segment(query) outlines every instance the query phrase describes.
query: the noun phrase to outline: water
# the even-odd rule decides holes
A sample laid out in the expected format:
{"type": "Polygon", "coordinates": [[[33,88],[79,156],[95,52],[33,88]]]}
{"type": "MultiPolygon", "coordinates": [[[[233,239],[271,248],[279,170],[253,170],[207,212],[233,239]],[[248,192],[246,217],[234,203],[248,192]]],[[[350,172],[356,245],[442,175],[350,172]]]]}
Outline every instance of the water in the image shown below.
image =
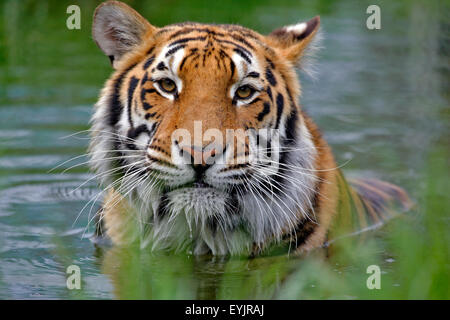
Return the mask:
{"type": "MultiPolygon", "coordinates": [[[[273,297],[296,298],[298,288],[286,287],[284,281],[299,261],[282,257],[269,257],[250,260],[167,256],[116,249],[108,250],[97,248],[86,237],[92,230],[86,227],[98,203],[84,207],[99,191],[95,180],[84,183],[92,177],[86,165],[64,170],[88,160],[84,156],[50,171],[65,161],[86,153],[87,134],[69,135],[86,130],[98,93],[111,71],[108,60],[96,47],[90,36],[90,20],[95,4],[88,1],[79,1],[82,12],[82,29],[72,31],[65,28],[65,10],[71,1],[2,1],[0,7],[0,298],[226,298],[273,297]],[[83,289],[80,293],[66,289],[66,266],[77,264],[82,269],[83,289]]],[[[143,1],[133,6],[156,26],[187,20],[205,22],[239,23],[265,33],[275,28],[320,14],[324,35],[323,48],[317,58],[317,75],[314,79],[301,75],[304,93],[301,103],[318,124],[331,144],[339,164],[351,160],[343,167],[346,175],[378,177],[404,186],[416,200],[424,190],[424,166],[429,153],[436,144],[448,147],[448,33],[449,23],[442,1],[381,2],[382,30],[372,31],[365,28],[365,10],[370,2],[360,1],[299,3],[295,1],[236,1],[221,3],[171,1],[170,5],[152,1],[143,1]]],[[[304,288],[313,292],[312,297],[324,296],[314,283],[304,288]]],[[[334,273],[347,272],[351,266],[335,269],[334,273]]],[[[388,258],[386,269],[397,262],[388,258]]]]}

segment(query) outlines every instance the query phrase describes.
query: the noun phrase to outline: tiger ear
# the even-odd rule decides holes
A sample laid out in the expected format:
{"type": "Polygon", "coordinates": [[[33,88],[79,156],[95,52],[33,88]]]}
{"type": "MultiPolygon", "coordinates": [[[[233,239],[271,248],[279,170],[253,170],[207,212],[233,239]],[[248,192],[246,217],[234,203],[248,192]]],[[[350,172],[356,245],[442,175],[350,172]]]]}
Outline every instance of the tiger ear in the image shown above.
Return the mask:
{"type": "Polygon", "coordinates": [[[305,50],[309,47],[319,29],[320,23],[320,17],[316,16],[308,21],[280,28],[275,30],[266,37],[270,45],[277,48],[286,59],[294,64],[298,64],[301,57],[305,54],[305,50]]]}
{"type": "Polygon", "coordinates": [[[138,45],[148,36],[155,32],[156,28],[149,23],[149,22],[133,9],[124,3],[117,1],[108,1],[98,6],[94,13],[92,30],[93,38],[101,50],[109,57],[114,68],[116,68],[118,63],[123,55],[131,50],[138,45]]]}

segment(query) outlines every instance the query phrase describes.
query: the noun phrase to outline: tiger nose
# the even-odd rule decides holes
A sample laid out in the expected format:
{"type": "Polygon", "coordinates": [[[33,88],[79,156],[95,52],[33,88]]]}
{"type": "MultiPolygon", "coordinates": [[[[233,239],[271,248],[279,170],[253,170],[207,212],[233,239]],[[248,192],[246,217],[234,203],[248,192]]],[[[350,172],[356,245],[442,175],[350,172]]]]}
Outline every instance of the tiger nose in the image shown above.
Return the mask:
{"type": "Polygon", "coordinates": [[[210,165],[214,162],[214,158],[217,152],[215,148],[205,148],[197,146],[184,146],[180,148],[184,156],[186,155],[185,159],[189,161],[190,164],[194,165],[194,167],[201,166],[205,167],[210,165]]]}

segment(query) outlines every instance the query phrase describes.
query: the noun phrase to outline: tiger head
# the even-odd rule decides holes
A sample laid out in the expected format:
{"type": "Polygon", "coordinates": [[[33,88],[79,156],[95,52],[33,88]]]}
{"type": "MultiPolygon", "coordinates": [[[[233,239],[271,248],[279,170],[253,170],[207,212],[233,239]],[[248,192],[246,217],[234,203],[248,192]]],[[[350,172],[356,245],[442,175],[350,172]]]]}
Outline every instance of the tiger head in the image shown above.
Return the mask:
{"type": "Polygon", "coordinates": [[[181,248],[192,242],[196,253],[211,251],[216,254],[241,251],[280,237],[290,231],[303,219],[309,219],[311,194],[316,177],[310,172],[314,165],[316,150],[297,101],[300,94],[300,85],[294,68],[300,65],[319,27],[319,18],[278,29],[266,36],[240,26],[191,23],[174,24],[159,28],[152,25],[130,7],[120,2],[110,1],[99,6],[94,14],[93,39],[110,60],[115,71],[103,89],[92,121],[91,164],[106,189],[114,188],[136,209],[138,221],[151,227],[148,235],[154,246],[181,248]]]}

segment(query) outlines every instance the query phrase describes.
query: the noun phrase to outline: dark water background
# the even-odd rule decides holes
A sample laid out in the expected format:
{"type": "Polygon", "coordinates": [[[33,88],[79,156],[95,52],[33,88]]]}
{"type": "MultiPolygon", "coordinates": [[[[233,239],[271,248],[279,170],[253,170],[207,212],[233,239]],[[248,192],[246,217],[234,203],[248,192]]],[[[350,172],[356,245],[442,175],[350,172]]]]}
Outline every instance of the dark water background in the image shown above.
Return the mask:
{"type": "MultiPolygon", "coordinates": [[[[63,171],[73,165],[85,162],[87,158],[81,157],[50,172],[49,170],[69,159],[86,153],[87,134],[63,138],[86,129],[100,89],[111,72],[109,61],[94,44],[90,35],[91,19],[97,1],[19,1],[5,0],[0,3],[0,298],[273,298],[325,297],[358,298],[338,285],[331,292],[306,281],[321,273],[321,281],[338,278],[353,270],[351,266],[314,270],[314,264],[306,265],[299,274],[296,259],[272,257],[251,260],[210,258],[176,257],[96,249],[88,239],[83,237],[88,223],[90,207],[81,209],[99,192],[95,180],[78,187],[92,176],[85,165],[63,171]],[[66,289],[66,267],[71,264],[79,265],[82,271],[83,291],[75,292],[66,289]],[[77,3],[81,9],[82,20],[81,30],[67,30],[66,25],[66,7],[77,3]]],[[[300,102],[318,124],[331,145],[340,164],[350,160],[343,168],[348,176],[376,177],[396,183],[406,188],[417,202],[420,215],[422,196],[426,188],[427,159],[435,148],[448,150],[449,124],[449,8],[444,1],[207,1],[127,1],[153,24],[159,26],[188,20],[201,22],[238,23],[265,34],[281,26],[308,19],[316,15],[321,15],[323,36],[322,49],[317,57],[317,75],[315,79],[302,75],[303,96],[300,102]],[[366,29],[366,8],[370,3],[381,6],[382,30],[366,29]]],[[[390,258],[388,252],[382,252],[382,269],[389,270],[396,267],[396,259],[390,258]]]]}

